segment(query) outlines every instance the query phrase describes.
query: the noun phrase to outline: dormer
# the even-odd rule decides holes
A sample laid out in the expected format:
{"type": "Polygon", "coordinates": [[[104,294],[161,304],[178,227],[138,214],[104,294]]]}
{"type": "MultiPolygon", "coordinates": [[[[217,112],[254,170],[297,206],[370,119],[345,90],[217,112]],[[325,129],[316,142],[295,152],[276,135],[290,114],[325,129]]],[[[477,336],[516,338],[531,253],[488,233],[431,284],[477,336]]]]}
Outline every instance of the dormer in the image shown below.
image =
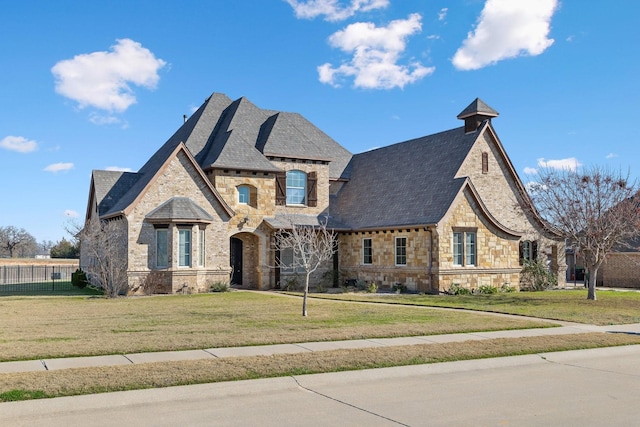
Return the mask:
{"type": "Polygon", "coordinates": [[[475,132],[479,128],[483,121],[488,120],[499,115],[499,113],[485,103],[479,98],[477,98],[459,114],[457,118],[465,121],[465,133],[475,132]]]}

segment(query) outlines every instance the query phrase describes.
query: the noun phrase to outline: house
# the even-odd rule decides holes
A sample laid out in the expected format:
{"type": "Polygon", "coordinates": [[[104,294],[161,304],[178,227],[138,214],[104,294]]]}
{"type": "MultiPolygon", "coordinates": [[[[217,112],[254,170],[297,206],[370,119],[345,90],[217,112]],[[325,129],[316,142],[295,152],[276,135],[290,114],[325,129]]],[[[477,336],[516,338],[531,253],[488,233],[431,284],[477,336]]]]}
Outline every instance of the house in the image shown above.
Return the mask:
{"type": "MultiPolygon", "coordinates": [[[[86,220],[119,221],[126,230],[126,250],[120,263],[125,267],[131,292],[176,292],[187,288],[192,291],[205,290],[211,282],[223,280],[255,289],[272,289],[296,273],[275,267],[276,256],[295,256],[291,254],[276,254],[273,248],[274,233],[291,223],[313,225],[326,221],[339,240],[339,249],[331,263],[313,279],[319,280],[322,273],[340,272],[342,277],[376,282],[382,288],[401,283],[415,291],[436,293],[447,290],[454,284],[471,288],[482,286],[519,286],[522,258],[544,258],[563,284],[565,276],[564,246],[544,225],[532,207],[526,192],[490,121],[499,114],[478,98],[458,115],[465,126],[354,155],[299,114],[260,109],[244,97],[234,100],[215,92],[137,172],[93,171],[86,220]]],[[[80,264],[86,268],[93,262],[85,253],[80,264]]]]}

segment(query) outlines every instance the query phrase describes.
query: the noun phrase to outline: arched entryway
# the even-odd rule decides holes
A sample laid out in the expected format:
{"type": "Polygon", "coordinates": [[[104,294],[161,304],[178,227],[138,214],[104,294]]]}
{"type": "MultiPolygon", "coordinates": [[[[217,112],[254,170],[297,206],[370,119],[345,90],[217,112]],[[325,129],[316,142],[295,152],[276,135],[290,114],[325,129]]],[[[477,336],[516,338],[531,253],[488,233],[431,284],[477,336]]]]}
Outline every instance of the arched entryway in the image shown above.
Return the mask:
{"type": "Polygon", "coordinates": [[[231,237],[230,242],[230,265],[232,269],[231,278],[231,284],[235,286],[243,286],[243,279],[242,275],[243,269],[243,243],[241,239],[235,237],[231,237]]]}
{"type": "Polygon", "coordinates": [[[233,286],[256,289],[260,288],[261,282],[259,275],[260,257],[260,239],[258,235],[247,232],[241,232],[230,237],[230,267],[232,268],[231,279],[231,283],[233,286]]]}

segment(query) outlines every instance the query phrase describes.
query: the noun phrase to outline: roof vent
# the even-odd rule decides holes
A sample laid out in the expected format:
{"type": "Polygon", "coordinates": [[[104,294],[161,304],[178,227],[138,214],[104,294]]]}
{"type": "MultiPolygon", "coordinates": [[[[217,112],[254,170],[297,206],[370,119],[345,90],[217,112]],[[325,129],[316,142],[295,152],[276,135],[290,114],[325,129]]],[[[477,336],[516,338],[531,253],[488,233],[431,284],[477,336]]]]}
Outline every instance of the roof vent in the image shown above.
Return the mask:
{"type": "Polygon", "coordinates": [[[479,98],[477,98],[459,114],[457,118],[465,121],[465,133],[475,132],[477,130],[484,120],[491,120],[492,117],[496,117],[500,114],[485,103],[479,98]]]}

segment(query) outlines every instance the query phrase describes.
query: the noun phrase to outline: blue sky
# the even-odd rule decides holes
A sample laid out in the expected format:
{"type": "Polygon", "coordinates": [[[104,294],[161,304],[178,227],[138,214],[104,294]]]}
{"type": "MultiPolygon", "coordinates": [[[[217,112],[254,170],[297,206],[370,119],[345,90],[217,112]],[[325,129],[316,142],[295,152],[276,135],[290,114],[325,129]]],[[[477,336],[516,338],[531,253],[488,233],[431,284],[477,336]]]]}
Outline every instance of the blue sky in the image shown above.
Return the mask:
{"type": "Polygon", "coordinates": [[[640,164],[638,133],[640,82],[637,27],[640,5],[636,0],[597,1],[571,0],[351,0],[115,1],[3,1],[0,17],[0,225],[22,227],[39,241],[66,238],[65,223],[84,219],[92,169],[138,170],[150,156],[212,92],[222,92],[234,99],[244,96],[261,108],[300,113],[353,153],[461,126],[455,116],[478,96],[500,113],[493,123],[518,173],[526,181],[526,174],[544,165],[552,167],[608,166],[638,176],[640,164]]]}

